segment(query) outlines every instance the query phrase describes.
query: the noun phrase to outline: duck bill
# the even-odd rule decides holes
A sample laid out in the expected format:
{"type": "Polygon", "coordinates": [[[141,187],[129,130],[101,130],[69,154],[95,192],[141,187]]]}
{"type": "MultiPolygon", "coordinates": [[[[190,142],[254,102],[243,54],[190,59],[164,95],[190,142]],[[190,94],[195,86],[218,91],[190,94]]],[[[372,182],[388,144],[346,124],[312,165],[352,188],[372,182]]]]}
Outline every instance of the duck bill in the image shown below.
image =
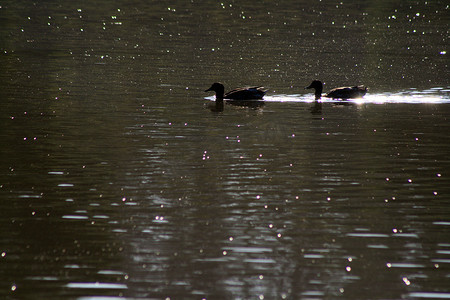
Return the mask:
{"type": "Polygon", "coordinates": [[[205,92],[212,91],[212,89],[210,88],[204,91],[205,92]]]}
{"type": "Polygon", "coordinates": [[[309,89],[313,88],[311,85],[304,88],[305,89],[309,89]]]}

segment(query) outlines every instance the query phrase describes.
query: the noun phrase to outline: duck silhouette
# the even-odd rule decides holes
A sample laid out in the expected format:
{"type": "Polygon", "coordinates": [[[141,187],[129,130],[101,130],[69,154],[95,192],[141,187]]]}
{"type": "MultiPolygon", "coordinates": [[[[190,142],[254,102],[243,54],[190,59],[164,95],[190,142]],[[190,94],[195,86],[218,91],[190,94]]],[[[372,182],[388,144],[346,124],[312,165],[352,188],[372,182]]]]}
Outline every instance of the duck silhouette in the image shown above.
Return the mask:
{"type": "Polygon", "coordinates": [[[212,86],[204,92],[213,91],[216,93],[216,101],[220,101],[224,99],[235,100],[261,100],[265,94],[266,90],[262,86],[238,88],[228,92],[224,94],[224,85],[216,82],[212,84],[212,86]]]}
{"type": "Polygon", "coordinates": [[[321,98],[322,96],[335,99],[340,99],[344,100],[348,99],[361,98],[367,93],[368,88],[362,85],[350,87],[341,87],[335,88],[331,90],[326,94],[322,95],[323,88],[323,84],[320,80],[315,80],[308,86],[304,89],[311,89],[311,88],[315,89],[315,99],[317,100],[321,98]]]}

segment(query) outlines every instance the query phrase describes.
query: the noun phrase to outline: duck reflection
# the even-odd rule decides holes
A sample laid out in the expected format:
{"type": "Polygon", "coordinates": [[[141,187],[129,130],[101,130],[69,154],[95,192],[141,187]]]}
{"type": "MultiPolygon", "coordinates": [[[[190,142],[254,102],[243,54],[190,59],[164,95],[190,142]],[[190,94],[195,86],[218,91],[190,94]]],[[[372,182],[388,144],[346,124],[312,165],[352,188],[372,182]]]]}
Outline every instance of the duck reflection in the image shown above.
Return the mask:
{"type": "Polygon", "coordinates": [[[266,104],[265,103],[263,100],[258,100],[254,99],[256,100],[241,100],[237,101],[233,100],[227,100],[226,103],[231,105],[238,106],[247,107],[255,109],[262,107],[266,104]]]}
{"type": "Polygon", "coordinates": [[[224,110],[224,102],[223,100],[219,101],[217,100],[211,103],[208,103],[207,107],[211,110],[211,112],[217,113],[218,112],[223,112],[224,110]]]}
{"type": "Polygon", "coordinates": [[[322,114],[322,102],[316,100],[311,107],[310,110],[312,114],[322,114]]]}
{"type": "Polygon", "coordinates": [[[253,100],[249,100],[243,101],[241,100],[237,101],[229,100],[217,99],[213,102],[207,103],[207,108],[209,109],[213,112],[223,112],[224,110],[225,104],[236,106],[245,107],[253,109],[257,109],[262,107],[266,104],[265,103],[264,101],[253,100]]]}

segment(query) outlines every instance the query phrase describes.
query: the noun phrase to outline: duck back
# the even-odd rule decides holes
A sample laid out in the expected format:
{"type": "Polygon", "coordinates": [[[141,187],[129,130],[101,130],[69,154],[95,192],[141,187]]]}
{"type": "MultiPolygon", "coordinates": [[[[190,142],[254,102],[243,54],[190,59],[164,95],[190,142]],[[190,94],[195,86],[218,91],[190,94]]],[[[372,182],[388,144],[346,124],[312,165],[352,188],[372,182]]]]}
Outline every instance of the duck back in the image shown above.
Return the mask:
{"type": "Polygon", "coordinates": [[[250,87],[238,88],[228,92],[224,95],[224,99],[242,100],[261,99],[262,99],[266,92],[263,87],[259,86],[261,87],[250,87]]]}
{"type": "Polygon", "coordinates": [[[359,98],[363,97],[366,93],[367,92],[367,88],[365,86],[361,85],[360,86],[346,87],[341,87],[333,89],[327,93],[326,97],[336,99],[342,99],[359,98]]]}

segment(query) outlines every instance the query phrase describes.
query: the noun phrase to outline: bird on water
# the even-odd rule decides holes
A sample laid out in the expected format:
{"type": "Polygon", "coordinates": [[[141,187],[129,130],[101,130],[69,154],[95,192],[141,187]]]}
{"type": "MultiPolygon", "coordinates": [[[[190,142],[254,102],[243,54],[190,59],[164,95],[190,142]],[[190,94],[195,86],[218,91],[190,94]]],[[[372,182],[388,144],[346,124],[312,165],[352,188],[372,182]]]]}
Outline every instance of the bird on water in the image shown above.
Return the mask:
{"type": "MultiPolygon", "coordinates": [[[[339,87],[331,90],[326,94],[322,96],[335,99],[341,99],[345,100],[347,99],[362,98],[367,92],[368,88],[362,85],[357,86],[349,87],[339,87]]],[[[323,84],[320,80],[315,80],[308,86],[304,89],[311,89],[311,88],[315,89],[315,99],[317,100],[321,98],[323,89],[323,84]]]]}
{"type": "Polygon", "coordinates": [[[261,100],[265,94],[266,90],[262,86],[238,88],[228,92],[224,94],[224,85],[220,83],[213,83],[211,87],[204,92],[213,91],[216,93],[216,101],[225,99],[236,100],[261,100]]]}

